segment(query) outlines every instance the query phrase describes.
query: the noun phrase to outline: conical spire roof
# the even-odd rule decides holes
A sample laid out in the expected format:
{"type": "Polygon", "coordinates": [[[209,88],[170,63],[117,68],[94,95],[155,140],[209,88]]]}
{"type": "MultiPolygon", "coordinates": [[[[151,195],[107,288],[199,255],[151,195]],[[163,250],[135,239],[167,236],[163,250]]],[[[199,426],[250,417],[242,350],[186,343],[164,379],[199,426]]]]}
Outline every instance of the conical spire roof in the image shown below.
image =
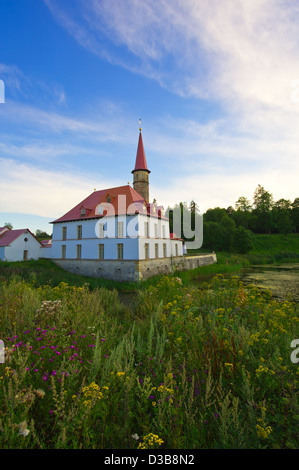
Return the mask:
{"type": "Polygon", "coordinates": [[[139,138],[137,152],[135,166],[134,171],[133,169],[132,173],[138,170],[143,170],[148,172],[149,174],[150,172],[147,167],[147,165],[145,153],[143,143],[141,130],[140,129],[139,138]]]}

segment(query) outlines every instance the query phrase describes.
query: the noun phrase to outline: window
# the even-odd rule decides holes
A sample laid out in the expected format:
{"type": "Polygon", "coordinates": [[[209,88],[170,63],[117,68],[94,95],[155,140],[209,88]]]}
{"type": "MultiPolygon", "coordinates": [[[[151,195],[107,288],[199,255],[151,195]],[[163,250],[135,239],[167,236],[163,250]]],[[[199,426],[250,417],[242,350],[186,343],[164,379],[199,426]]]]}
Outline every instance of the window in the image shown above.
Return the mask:
{"type": "Polygon", "coordinates": [[[175,253],[177,257],[178,255],[178,244],[175,244],[175,253]]]}
{"type": "Polygon", "coordinates": [[[117,259],[123,259],[123,244],[117,244],[117,259]]]}
{"type": "Polygon", "coordinates": [[[64,259],[66,258],[66,245],[62,245],[61,248],[61,258],[64,259]]]}
{"type": "Polygon", "coordinates": [[[158,243],[155,243],[155,258],[158,258],[159,256],[159,248],[158,243]]]}
{"type": "Polygon", "coordinates": [[[23,260],[28,260],[28,250],[24,250],[23,255],[23,260]]]}
{"type": "Polygon", "coordinates": [[[117,237],[119,238],[123,238],[124,234],[124,223],[122,222],[118,222],[117,225],[117,237]]]}
{"type": "Polygon", "coordinates": [[[107,203],[111,203],[111,196],[107,196],[107,203]]]}
{"type": "Polygon", "coordinates": [[[100,238],[104,238],[104,224],[102,223],[103,224],[99,224],[99,230],[98,237],[100,238]]]}
{"type": "Polygon", "coordinates": [[[78,240],[82,239],[82,225],[78,225],[77,228],[77,238],[78,240]]]}
{"type": "Polygon", "coordinates": [[[167,257],[167,247],[166,243],[163,243],[163,257],[167,257]]]}
{"type": "Polygon", "coordinates": [[[144,224],[144,235],[145,237],[149,237],[149,224],[150,223],[146,222],[144,224]]]}
{"type": "Polygon", "coordinates": [[[149,244],[147,243],[145,243],[145,259],[148,259],[149,257],[149,244]]]}
{"type": "Polygon", "coordinates": [[[166,238],[165,224],[164,226],[163,224],[162,229],[162,238],[166,238]]]}
{"type": "Polygon", "coordinates": [[[62,228],[62,240],[66,240],[67,236],[67,227],[65,226],[63,227],[62,228]]]}
{"type": "Polygon", "coordinates": [[[81,208],[81,217],[84,217],[86,214],[85,208],[81,208]]]}
{"type": "Polygon", "coordinates": [[[158,224],[155,224],[154,226],[154,230],[155,238],[158,238],[158,224]]]}
{"type": "Polygon", "coordinates": [[[98,245],[99,249],[98,255],[99,259],[104,259],[104,244],[100,244],[98,245]]]}
{"type": "Polygon", "coordinates": [[[82,245],[77,245],[77,259],[81,259],[82,249],[82,245]]]}

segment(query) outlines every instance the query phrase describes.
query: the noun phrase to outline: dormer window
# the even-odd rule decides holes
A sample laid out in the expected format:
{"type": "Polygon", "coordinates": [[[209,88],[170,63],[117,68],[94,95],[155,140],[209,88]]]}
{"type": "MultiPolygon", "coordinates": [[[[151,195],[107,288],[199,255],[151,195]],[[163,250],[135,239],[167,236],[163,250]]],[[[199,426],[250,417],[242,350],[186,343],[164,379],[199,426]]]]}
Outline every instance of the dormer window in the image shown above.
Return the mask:
{"type": "Polygon", "coordinates": [[[107,203],[111,203],[111,196],[107,196],[107,203]]]}
{"type": "Polygon", "coordinates": [[[86,215],[86,211],[84,207],[82,208],[81,209],[81,217],[84,217],[86,215]]]}

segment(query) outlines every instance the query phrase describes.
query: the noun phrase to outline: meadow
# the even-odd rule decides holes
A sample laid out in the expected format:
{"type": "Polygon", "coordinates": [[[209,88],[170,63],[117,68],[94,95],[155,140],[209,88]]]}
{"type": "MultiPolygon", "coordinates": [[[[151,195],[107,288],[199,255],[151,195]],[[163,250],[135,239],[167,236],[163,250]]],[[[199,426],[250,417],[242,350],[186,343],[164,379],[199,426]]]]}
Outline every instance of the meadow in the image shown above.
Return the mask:
{"type": "Polygon", "coordinates": [[[5,363],[0,365],[0,448],[87,449],[298,449],[298,364],[291,362],[291,341],[299,337],[297,304],[275,301],[269,291],[260,291],[254,286],[244,286],[237,276],[225,277],[221,274],[214,275],[209,281],[196,286],[177,275],[159,277],[145,284],[128,297],[127,303],[113,286],[92,285],[81,279],[75,283],[62,281],[52,282],[39,279],[39,269],[25,279],[20,272],[5,276],[0,272],[0,337],[5,343],[5,363]]]}

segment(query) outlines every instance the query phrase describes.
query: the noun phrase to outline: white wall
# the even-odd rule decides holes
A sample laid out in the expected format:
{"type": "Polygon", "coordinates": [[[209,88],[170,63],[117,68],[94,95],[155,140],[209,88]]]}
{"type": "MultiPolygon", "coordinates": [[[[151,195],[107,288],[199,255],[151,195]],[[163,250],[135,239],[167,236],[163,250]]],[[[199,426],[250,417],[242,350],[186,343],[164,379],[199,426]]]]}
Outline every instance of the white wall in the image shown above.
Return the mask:
{"type": "MultiPolygon", "coordinates": [[[[149,258],[155,258],[155,244],[158,242],[159,258],[163,258],[163,244],[166,243],[167,247],[167,257],[175,256],[175,244],[170,240],[169,223],[167,219],[160,219],[140,214],[130,216],[106,217],[99,219],[81,220],[63,223],[58,223],[53,225],[53,230],[51,256],[55,259],[61,259],[62,255],[61,245],[66,245],[66,259],[77,259],[77,245],[81,245],[81,259],[98,259],[99,244],[104,244],[104,259],[109,260],[113,260],[117,259],[117,244],[122,243],[124,247],[123,255],[123,259],[145,259],[145,253],[144,244],[149,242],[149,258]],[[123,237],[118,239],[117,222],[123,222],[123,237]],[[82,239],[78,240],[77,235],[77,226],[82,224],[82,239]],[[104,238],[99,238],[99,224],[104,224],[104,238]],[[149,223],[149,237],[145,237],[145,222],[149,223]],[[66,240],[62,240],[63,227],[67,227],[67,233],[66,240]]],[[[177,240],[178,246],[178,255],[182,256],[182,242],[177,240]]]]}
{"type": "Polygon", "coordinates": [[[61,259],[61,246],[66,245],[66,259],[77,259],[77,245],[82,245],[81,259],[98,259],[99,248],[99,244],[104,244],[104,259],[109,259],[113,260],[117,259],[117,244],[121,242],[124,246],[123,259],[138,259],[138,250],[137,233],[134,228],[138,222],[137,216],[129,217],[123,216],[115,217],[104,217],[100,219],[94,219],[54,224],[53,228],[52,245],[52,257],[55,259],[61,259]],[[118,239],[117,235],[117,222],[123,222],[123,237],[118,239]],[[82,224],[82,239],[78,241],[77,234],[77,226],[82,224]],[[99,239],[99,224],[104,224],[104,237],[99,239]],[[67,227],[67,239],[62,241],[62,227],[67,227]],[[126,233],[130,234],[130,237],[126,237],[126,233]]]}
{"type": "Polygon", "coordinates": [[[4,261],[22,261],[24,256],[24,250],[28,250],[28,259],[38,259],[40,254],[40,248],[41,246],[39,242],[34,238],[30,232],[27,231],[22,234],[8,246],[4,247],[4,261]],[[27,241],[25,242],[24,238],[27,238],[27,241]]]}

